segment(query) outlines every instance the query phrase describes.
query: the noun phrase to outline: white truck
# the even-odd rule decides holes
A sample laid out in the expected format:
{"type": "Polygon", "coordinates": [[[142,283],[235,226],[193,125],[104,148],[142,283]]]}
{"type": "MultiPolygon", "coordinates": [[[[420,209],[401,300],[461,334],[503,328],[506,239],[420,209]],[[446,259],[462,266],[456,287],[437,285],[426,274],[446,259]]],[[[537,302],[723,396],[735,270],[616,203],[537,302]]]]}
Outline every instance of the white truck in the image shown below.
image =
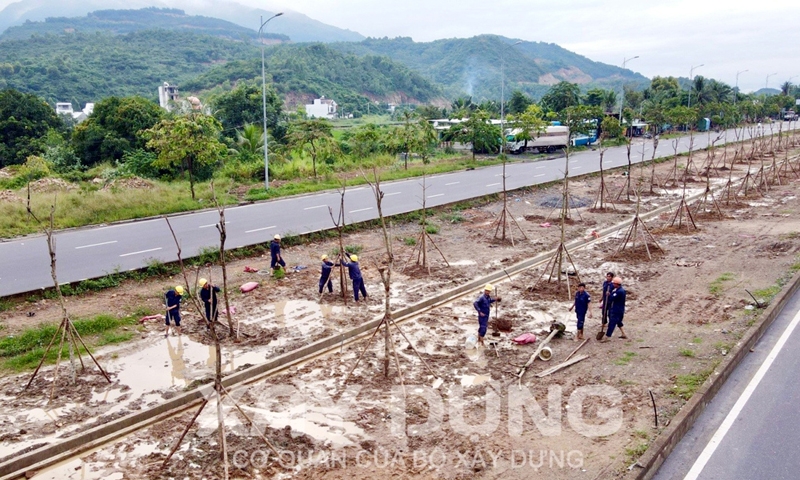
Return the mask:
{"type": "Polygon", "coordinates": [[[532,140],[527,141],[527,146],[525,140],[517,140],[517,135],[522,131],[519,129],[513,129],[509,131],[506,137],[506,150],[513,154],[519,154],[536,149],[540,153],[548,152],[552,153],[558,149],[566,148],[569,141],[569,128],[566,126],[548,126],[544,132],[532,140]]]}

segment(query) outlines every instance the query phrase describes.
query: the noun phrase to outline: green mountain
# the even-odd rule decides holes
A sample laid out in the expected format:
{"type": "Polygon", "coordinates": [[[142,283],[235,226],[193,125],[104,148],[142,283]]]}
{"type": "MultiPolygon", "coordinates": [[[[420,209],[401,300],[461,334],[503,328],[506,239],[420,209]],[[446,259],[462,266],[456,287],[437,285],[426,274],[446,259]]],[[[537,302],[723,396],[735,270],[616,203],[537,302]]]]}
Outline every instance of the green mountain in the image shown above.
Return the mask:
{"type": "MultiPolygon", "coordinates": [[[[138,10],[99,10],[82,17],[51,17],[42,22],[27,22],[21,25],[8,28],[0,37],[0,41],[27,39],[34,35],[105,32],[116,34],[124,34],[144,30],[160,29],[190,32],[240,40],[251,40],[257,38],[257,32],[224,20],[208,17],[187,15],[183,10],[173,9],[160,9],[152,7],[138,10]]],[[[264,37],[288,42],[289,36],[268,32],[264,37]]]]}
{"type": "Polygon", "coordinates": [[[526,42],[493,35],[482,35],[464,39],[447,39],[430,42],[415,42],[409,38],[380,39],[370,38],[357,43],[332,43],[331,47],[340,51],[360,55],[382,55],[404,64],[433,81],[442,85],[447,96],[452,98],[466,93],[478,101],[485,99],[500,99],[502,71],[505,75],[506,93],[516,88],[538,99],[553,85],[562,80],[580,84],[585,90],[593,87],[618,88],[624,83],[645,85],[649,83],[647,78],[634,72],[594,61],[558,46],[542,42],[526,42]]]}

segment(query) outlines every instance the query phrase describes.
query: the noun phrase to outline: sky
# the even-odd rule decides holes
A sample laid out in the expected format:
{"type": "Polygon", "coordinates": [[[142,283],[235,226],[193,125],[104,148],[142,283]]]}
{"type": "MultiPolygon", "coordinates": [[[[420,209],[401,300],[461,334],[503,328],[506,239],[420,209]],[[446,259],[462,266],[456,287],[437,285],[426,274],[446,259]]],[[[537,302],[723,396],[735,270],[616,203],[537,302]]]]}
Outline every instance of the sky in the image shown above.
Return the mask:
{"type": "MultiPolygon", "coordinates": [[[[688,76],[695,65],[694,74],[718,79],[734,86],[739,70],[738,85],[744,91],[753,91],[768,85],[775,88],[791,79],[792,84],[800,84],[800,33],[797,0],[725,0],[664,0],[658,1],[580,0],[233,0],[239,3],[272,11],[293,10],[331,25],[352,30],[371,37],[409,37],[421,42],[457,37],[464,38],[482,34],[496,34],[524,40],[554,43],[596,61],[621,66],[626,58],[638,57],[627,62],[625,66],[650,78],[657,76],[688,76]]],[[[214,0],[182,0],[182,3],[200,2],[213,5],[214,0]]],[[[0,0],[0,8],[16,0],[0,0]]]]}
{"type": "Polygon", "coordinates": [[[626,67],[651,78],[656,75],[689,77],[692,66],[705,65],[694,69],[694,74],[715,78],[735,86],[737,71],[749,70],[739,75],[739,87],[744,91],[752,91],[764,87],[770,74],[769,86],[776,87],[794,77],[792,83],[800,83],[800,35],[798,2],[789,0],[744,1],[740,0],[663,0],[659,1],[577,0],[312,0],[236,0],[240,3],[254,6],[292,9],[337,27],[350,29],[371,37],[410,37],[417,41],[430,41],[443,38],[468,37],[488,33],[530,41],[554,43],[596,61],[621,66],[625,58],[640,57],[627,62],[626,67]]]}

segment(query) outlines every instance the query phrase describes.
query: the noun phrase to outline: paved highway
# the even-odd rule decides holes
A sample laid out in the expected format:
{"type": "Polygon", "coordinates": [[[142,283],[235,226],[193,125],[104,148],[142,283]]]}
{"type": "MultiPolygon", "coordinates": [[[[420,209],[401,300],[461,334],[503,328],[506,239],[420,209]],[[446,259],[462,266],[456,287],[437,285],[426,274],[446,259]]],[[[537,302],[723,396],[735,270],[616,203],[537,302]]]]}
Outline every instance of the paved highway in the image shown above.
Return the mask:
{"type": "MultiPolygon", "coordinates": [[[[57,269],[59,283],[69,283],[102,276],[112,272],[138,269],[153,261],[170,262],[177,259],[177,250],[165,220],[161,217],[146,220],[60,231],[56,233],[57,269]]],[[[328,206],[338,215],[340,196],[334,191],[226,208],[227,234],[226,246],[234,248],[266,242],[276,234],[303,234],[332,228],[328,206]]],[[[22,293],[52,286],[46,238],[40,235],[13,239],[0,243],[0,296],[22,293]]],[[[502,191],[502,165],[468,171],[462,171],[428,177],[426,192],[426,207],[434,207],[502,191]]],[[[170,221],[180,242],[184,258],[194,256],[204,248],[217,246],[219,239],[215,226],[219,219],[216,210],[170,216],[170,221]]],[[[506,183],[509,190],[553,181],[563,177],[564,158],[549,160],[508,164],[506,168],[506,183]]],[[[386,216],[421,209],[422,190],[420,178],[382,183],[384,194],[383,211],[386,216]]],[[[377,208],[371,188],[364,186],[346,190],[345,215],[348,225],[377,218],[377,208]]],[[[569,169],[571,177],[599,171],[599,154],[595,151],[585,151],[571,155],[569,169]]],[[[627,164],[625,147],[609,148],[604,157],[604,168],[613,168],[627,164]]],[[[652,140],[635,139],[631,154],[634,164],[642,159],[649,160],[652,153],[652,140]]],[[[656,158],[669,156],[673,154],[672,140],[661,140],[656,154],[656,158]]],[[[699,133],[694,139],[694,149],[703,149],[708,143],[708,135],[699,133]]],[[[678,152],[687,152],[689,148],[688,136],[679,140],[678,152]]],[[[730,130],[727,140],[734,141],[736,136],[730,130]]],[[[775,134],[778,130],[778,123],[772,125],[775,134]]]]}
{"type": "Polygon", "coordinates": [[[797,373],[800,369],[800,329],[795,328],[800,321],[800,294],[796,294],[751,352],[737,368],[656,474],[654,480],[748,480],[752,479],[795,480],[800,477],[800,457],[797,453],[800,442],[800,415],[797,410],[800,403],[800,391],[797,386],[797,373]]]}

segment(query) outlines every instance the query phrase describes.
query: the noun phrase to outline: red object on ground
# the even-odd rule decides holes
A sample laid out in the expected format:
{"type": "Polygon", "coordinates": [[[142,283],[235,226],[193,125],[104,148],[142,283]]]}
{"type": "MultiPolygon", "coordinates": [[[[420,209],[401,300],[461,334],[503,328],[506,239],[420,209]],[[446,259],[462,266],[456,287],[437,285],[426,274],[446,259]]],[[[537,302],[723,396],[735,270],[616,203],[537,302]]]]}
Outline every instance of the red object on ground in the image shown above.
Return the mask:
{"type": "Polygon", "coordinates": [[[255,273],[259,271],[259,270],[249,266],[245,266],[244,268],[244,272],[253,273],[255,273]]]}
{"type": "Polygon", "coordinates": [[[541,224],[540,223],[540,227],[542,227],[547,228],[552,226],[550,222],[546,222],[541,224]]]}
{"type": "Polygon", "coordinates": [[[524,333],[519,336],[513,339],[512,341],[518,344],[523,344],[532,343],[536,342],[537,336],[531,333],[524,333]]]}
{"type": "Polygon", "coordinates": [[[248,292],[253,290],[259,286],[259,282],[247,282],[240,287],[241,292],[244,293],[248,292]]]}
{"type": "Polygon", "coordinates": [[[164,319],[164,315],[160,314],[155,314],[153,315],[145,316],[139,319],[139,322],[143,324],[145,322],[151,320],[162,320],[164,319]]]}

